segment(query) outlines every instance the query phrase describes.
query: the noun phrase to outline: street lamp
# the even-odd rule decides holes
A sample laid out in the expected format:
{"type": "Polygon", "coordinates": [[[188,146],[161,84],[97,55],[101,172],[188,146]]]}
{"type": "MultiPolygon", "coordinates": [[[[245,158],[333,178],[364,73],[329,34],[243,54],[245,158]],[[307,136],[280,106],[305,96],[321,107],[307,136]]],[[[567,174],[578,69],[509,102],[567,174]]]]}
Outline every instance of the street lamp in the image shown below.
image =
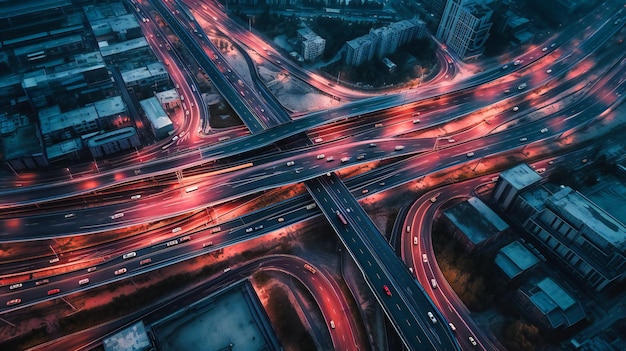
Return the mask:
{"type": "Polygon", "coordinates": [[[71,175],[71,171],[70,169],[66,167],[65,169],[69,174],[70,180],[74,179],[73,178],[72,173],[71,175]]]}

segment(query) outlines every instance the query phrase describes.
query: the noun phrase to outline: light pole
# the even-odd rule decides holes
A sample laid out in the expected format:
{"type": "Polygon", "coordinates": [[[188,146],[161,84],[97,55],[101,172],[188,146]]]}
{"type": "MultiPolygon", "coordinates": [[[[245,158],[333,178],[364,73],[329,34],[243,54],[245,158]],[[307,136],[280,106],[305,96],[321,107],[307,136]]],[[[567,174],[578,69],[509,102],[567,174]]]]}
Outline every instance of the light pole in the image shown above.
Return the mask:
{"type": "Polygon", "coordinates": [[[476,165],[472,170],[474,173],[476,170],[476,169],[482,160],[483,157],[479,158],[479,159],[476,165]]]}
{"type": "Polygon", "coordinates": [[[71,175],[71,171],[67,166],[65,169],[69,174],[70,180],[74,179],[73,178],[72,173],[71,175]]]}

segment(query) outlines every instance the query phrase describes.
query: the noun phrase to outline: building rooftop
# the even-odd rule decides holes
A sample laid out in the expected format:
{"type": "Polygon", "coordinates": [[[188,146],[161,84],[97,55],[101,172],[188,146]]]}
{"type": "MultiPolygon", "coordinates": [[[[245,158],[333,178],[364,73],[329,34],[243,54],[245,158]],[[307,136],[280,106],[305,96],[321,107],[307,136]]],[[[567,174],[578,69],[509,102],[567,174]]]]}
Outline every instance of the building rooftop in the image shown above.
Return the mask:
{"type": "Polygon", "coordinates": [[[46,148],[46,153],[49,160],[53,160],[54,159],[65,155],[70,154],[76,151],[80,151],[82,149],[82,145],[81,138],[75,138],[66,140],[56,144],[51,145],[46,148]]]}
{"type": "Polygon", "coordinates": [[[585,318],[585,313],[581,305],[574,299],[562,288],[555,282],[551,278],[547,277],[528,290],[529,299],[535,306],[545,317],[553,328],[557,328],[563,325],[567,327],[571,326],[576,323],[585,318]]]}
{"type": "Polygon", "coordinates": [[[96,110],[93,104],[90,104],[85,107],[63,113],[61,113],[58,105],[39,110],[39,117],[42,134],[47,134],[56,131],[71,127],[76,124],[80,124],[84,122],[89,122],[97,119],[98,117],[96,110]]]}
{"type": "Polygon", "coordinates": [[[149,349],[152,346],[142,321],[140,321],[132,325],[103,340],[104,351],[140,351],[149,349]]]}
{"type": "Polygon", "coordinates": [[[21,15],[25,15],[36,12],[40,12],[60,7],[71,6],[72,4],[71,0],[22,0],[18,1],[0,1],[0,18],[8,18],[21,15]]]}
{"type": "Polygon", "coordinates": [[[125,127],[119,129],[98,135],[88,139],[87,143],[89,147],[99,146],[100,145],[105,144],[113,140],[127,138],[136,134],[136,131],[134,127],[125,127]]]}
{"type": "Polygon", "coordinates": [[[126,112],[126,106],[123,101],[121,95],[112,97],[94,102],[94,106],[99,117],[106,117],[124,113],[126,112]]]}
{"type": "Polygon", "coordinates": [[[108,19],[111,28],[113,32],[119,33],[127,31],[128,29],[139,28],[140,26],[138,21],[134,15],[130,14],[125,14],[125,15],[114,17],[108,19]]]}
{"type": "Polygon", "coordinates": [[[541,261],[519,241],[515,241],[499,250],[495,260],[496,265],[507,275],[509,279],[512,279],[523,272],[531,268],[541,261]]]}
{"type": "Polygon", "coordinates": [[[180,99],[180,97],[176,89],[169,89],[169,90],[158,92],[155,95],[161,104],[164,104],[168,102],[175,101],[180,99]]]}
{"type": "Polygon", "coordinates": [[[362,45],[367,42],[371,43],[371,39],[370,39],[369,35],[363,35],[365,36],[358,37],[354,39],[347,41],[346,44],[351,47],[355,49],[357,49],[362,45]]]}
{"type": "Polygon", "coordinates": [[[133,39],[110,45],[105,42],[100,42],[100,50],[103,57],[105,57],[136,49],[145,47],[149,46],[145,38],[146,37],[141,37],[133,39]]]}
{"type": "Polygon", "coordinates": [[[57,38],[51,39],[44,42],[18,47],[14,49],[14,54],[17,56],[21,56],[26,55],[40,51],[44,51],[66,45],[82,42],[83,38],[80,34],[75,34],[77,35],[73,35],[57,38]]]}
{"type": "Polygon", "coordinates": [[[545,203],[547,199],[551,196],[551,193],[541,186],[537,188],[528,190],[520,194],[520,197],[536,210],[539,211],[545,208],[545,203]]]}
{"type": "Polygon", "coordinates": [[[90,22],[103,19],[110,17],[120,16],[128,13],[121,2],[114,2],[112,3],[103,4],[95,5],[88,5],[83,7],[83,10],[87,18],[90,22]]]}
{"type": "Polygon", "coordinates": [[[543,178],[538,174],[530,167],[526,164],[523,163],[516,166],[505,171],[501,172],[500,177],[504,179],[519,191],[527,187],[537,183],[543,178]]]}
{"type": "Polygon", "coordinates": [[[547,206],[552,210],[571,221],[577,221],[576,226],[584,225],[592,230],[601,237],[585,235],[592,242],[601,247],[606,247],[608,244],[622,251],[626,248],[626,230],[625,226],[578,192],[568,187],[565,187],[547,199],[547,206]]]}
{"type": "Polygon", "coordinates": [[[312,40],[318,37],[319,37],[316,33],[309,28],[307,27],[296,30],[298,31],[296,32],[306,40],[312,40]]]}
{"type": "Polygon", "coordinates": [[[160,129],[172,124],[172,122],[156,98],[157,97],[152,97],[140,101],[140,105],[146,114],[147,117],[151,122],[155,129],[160,129]]]}
{"type": "Polygon", "coordinates": [[[12,134],[5,135],[0,139],[3,145],[4,157],[7,160],[15,159],[43,153],[43,149],[38,133],[37,128],[35,124],[29,124],[16,128],[12,134]]]}
{"type": "Polygon", "coordinates": [[[476,245],[501,232],[509,228],[508,224],[505,222],[478,198],[473,197],[444,211],[444,215],[460,230],[464,233],[473,244],[476,245]]]}

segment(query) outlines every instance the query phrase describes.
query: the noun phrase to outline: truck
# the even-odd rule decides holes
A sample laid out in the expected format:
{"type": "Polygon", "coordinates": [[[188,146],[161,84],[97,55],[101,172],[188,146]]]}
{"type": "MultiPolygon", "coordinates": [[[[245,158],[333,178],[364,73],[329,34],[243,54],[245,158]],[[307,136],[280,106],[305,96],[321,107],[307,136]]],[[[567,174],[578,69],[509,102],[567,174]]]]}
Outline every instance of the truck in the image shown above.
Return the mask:
{"type": "Polygon", "coordinates": [[[346,219],[343,215],[338,209],[336,212],[336,214],[337,216],[342,223],[343,225],[347,225],[348,223],[346,219]]]}

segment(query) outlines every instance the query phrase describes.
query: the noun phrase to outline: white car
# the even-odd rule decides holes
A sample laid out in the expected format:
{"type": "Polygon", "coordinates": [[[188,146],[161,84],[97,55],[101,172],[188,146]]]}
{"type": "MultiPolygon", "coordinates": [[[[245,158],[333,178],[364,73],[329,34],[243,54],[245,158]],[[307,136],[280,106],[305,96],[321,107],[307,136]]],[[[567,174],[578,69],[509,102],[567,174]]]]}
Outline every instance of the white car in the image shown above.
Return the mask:
{"type": "Polygon", "coordinates": [[[542,52],[546,52],[548,49],[549,48],[546,47],[542,48],[542,52]]]}
{"type": "Polygon", "coordinates": [[[513,107],[512,111],[513,110],[515,112],[519,110],[519,108],[520,107],[517,106],[513,107]]]}
{"type": "Polygon", "coordinates": [[[249,227],[251,228],[248,228],[244,231],[247,233],[249,233],[253,231],[253,228],[249,227]]]}
{"type": "Polygon", "coordinates": [[[426,254],[424,254],[426,253],[422,254],[422,258],[423,262],[428,262],[428,258],[426,254]]]}
{"type": "Polygon", "coordinates": [[[523,137],[519,139],[520,142],[524,142],[528,140],[527,139],[526,137],[523,137]]]}
{"type": "Polygon", "coordinates": [[[549,70],[546,70],[547,75],[548,74],[552,73],[552,69],[547,69],[549,70]]]}
{"type": "Polygon", "coordinates": [[[474,156],[474,152],[470,152],[465,155],[469,158],[470,158],[474,156]]]}
{"type": "Polygon", "coordinates": [[[546,128],[544,128],[540,130],[541,133],[545,133],[549,130],[546,128]]]}
{"type": "Polygon", "coordinates": [[[520,65],[522,62],[522,60],[518,60],[520,59],[516,60],[515,60],[513,64],[516,66],[520,65]]]}
{"type": "Polygon", "coordinates": [[[527,84],[525,83],[523,83],[518,86],[518,90],[522,90],[526,88],[527,86],[527,84]]]}
{"type": "Polygon", "coordinates": [[[451,323],[448,323],[450,328],[452,331],[456,331],[456,328],[453,323],[449,322],[451,323]]]}
{"type": "Polygon", "coordinates": [[[433,323],[437,323],[437,320],[432,312],[429,311],[427,314],[430,319],[433,323]]]}
{"type": "Polygon", "coordinates": [[[473,336],[469,336],[468,339],[470,343],[474,346],[477,346],[477,343],[473,336]]]}

